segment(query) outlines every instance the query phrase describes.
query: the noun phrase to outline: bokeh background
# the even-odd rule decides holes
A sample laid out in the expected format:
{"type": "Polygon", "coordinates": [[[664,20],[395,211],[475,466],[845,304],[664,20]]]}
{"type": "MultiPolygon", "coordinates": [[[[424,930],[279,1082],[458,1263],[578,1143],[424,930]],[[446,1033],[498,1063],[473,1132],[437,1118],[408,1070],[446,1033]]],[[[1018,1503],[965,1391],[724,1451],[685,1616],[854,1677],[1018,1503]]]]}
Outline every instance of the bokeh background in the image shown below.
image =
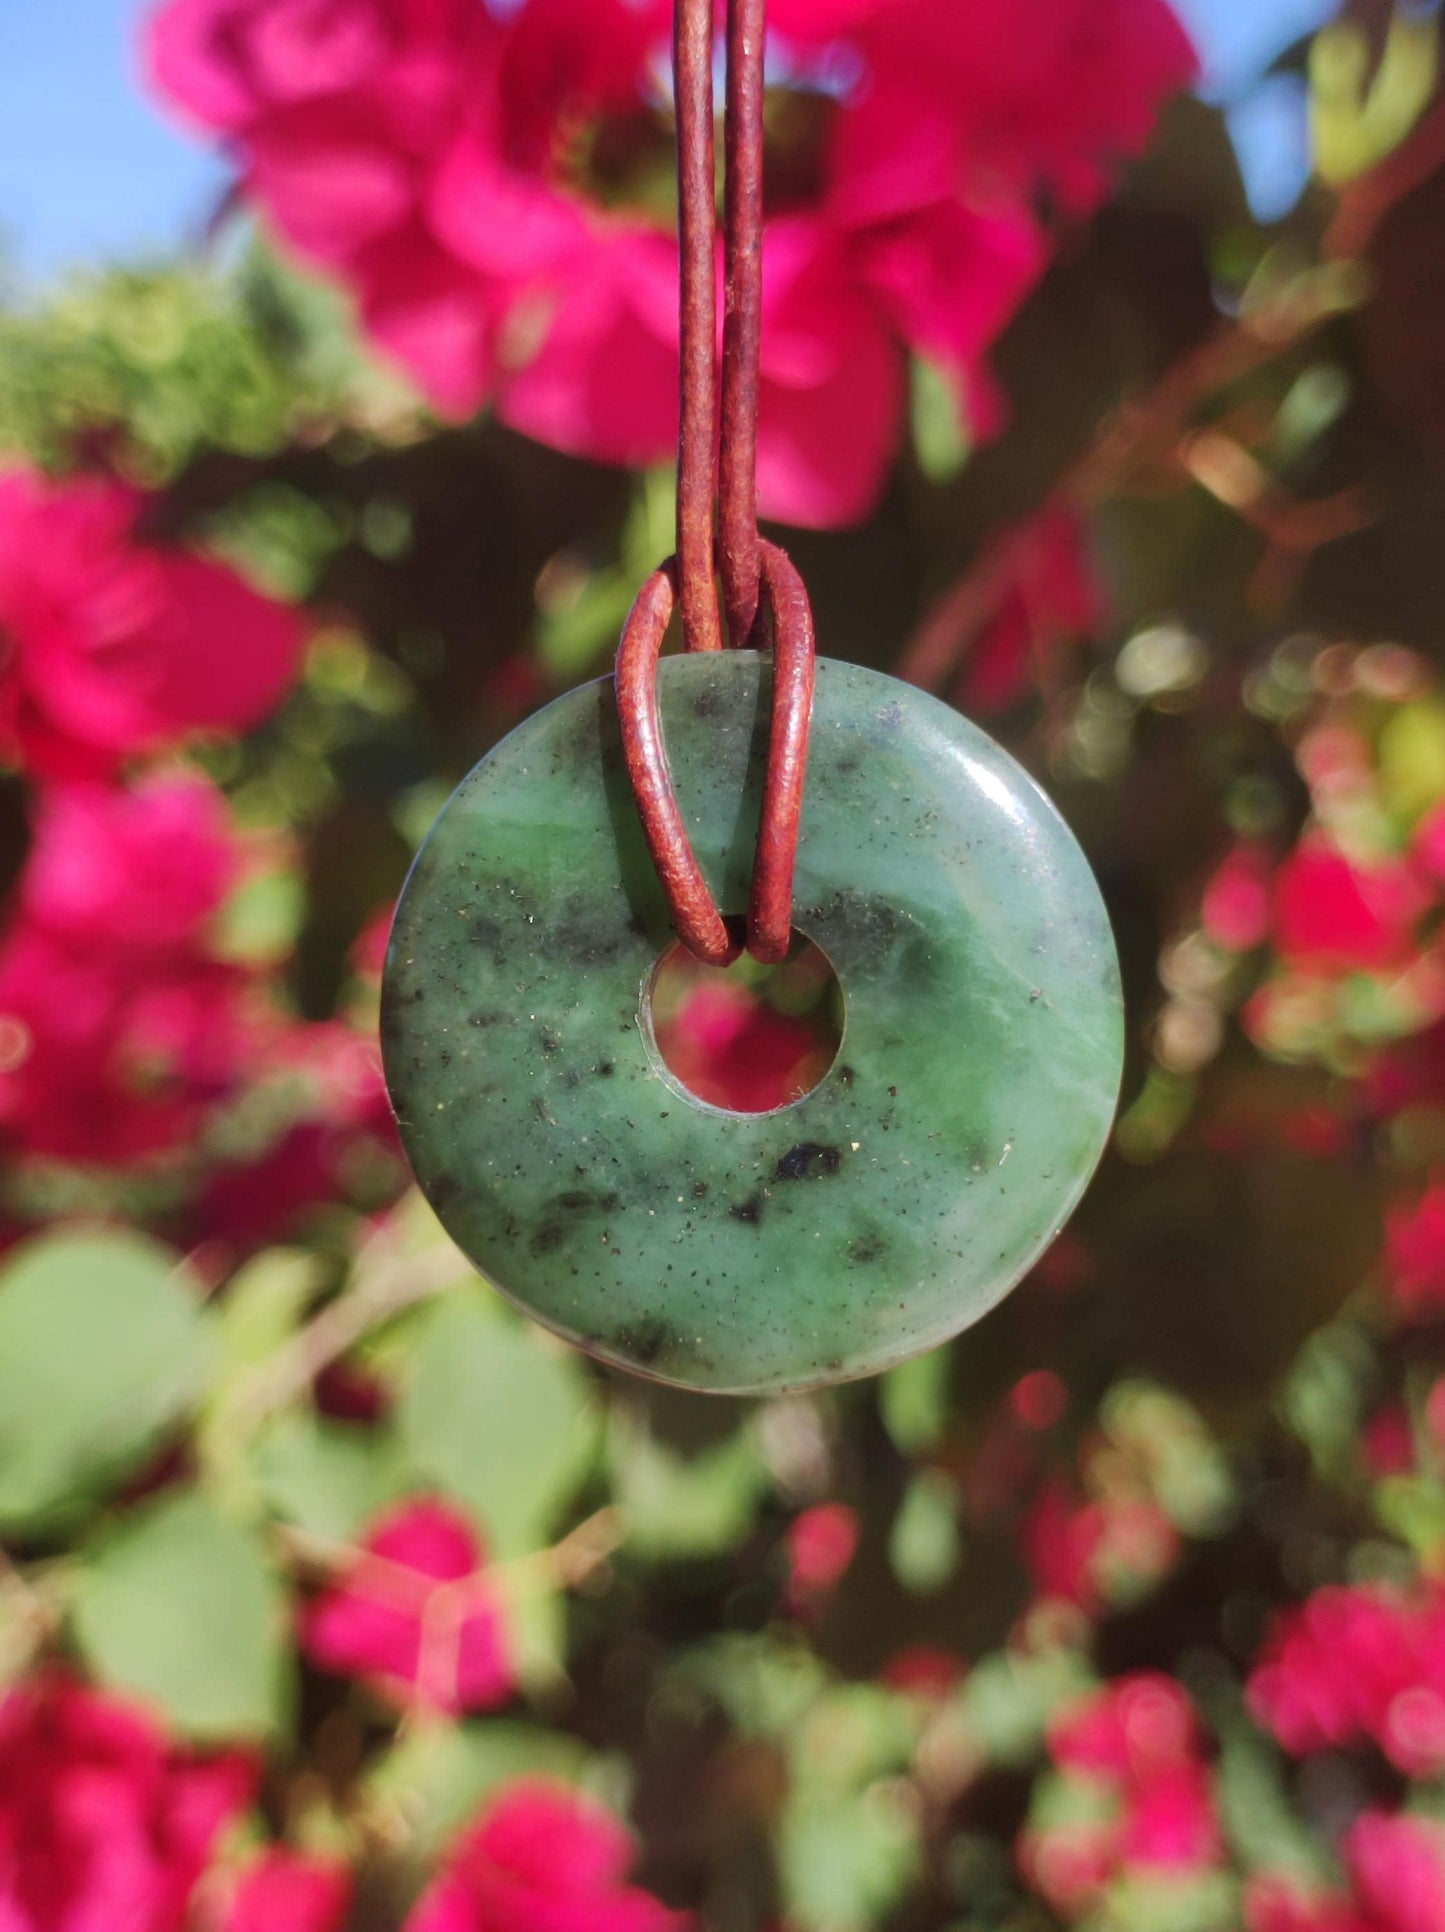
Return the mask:
{"type": "MultiPolygon", "coordinates": [[[[608,663],[632,592],[670,546],[676,334],[664,0],[90,0],[56,0],[0,19],[0,1534],[0,1921],[8,1932],[772,1932],[1223,1932],[1443,1932],[1445,1907],[1445,115],[1435,7],[1317,0],[773,0],[761,471],[765,510],[811,586],[823,650],[909,677],[988,726],[1048,787],[1088,848],[1114,915],[1128,992],[1128,1062],[1116,1137],[1079,1217],[1009,1301],[955,1344],[872,1383],[756,1404],[689,1397],[602,1372],[522,1322],[468,1270],[407,1184],[382,1091],[374,1026],[385,928],[411,853],[452,785],[512,723],[608,663]]],[[[760,1106],[808,1066],[827,993],[806,976],[768,1005],[748,976],[675,996],[677,1060],[715,1096],[760,1106]]]]}

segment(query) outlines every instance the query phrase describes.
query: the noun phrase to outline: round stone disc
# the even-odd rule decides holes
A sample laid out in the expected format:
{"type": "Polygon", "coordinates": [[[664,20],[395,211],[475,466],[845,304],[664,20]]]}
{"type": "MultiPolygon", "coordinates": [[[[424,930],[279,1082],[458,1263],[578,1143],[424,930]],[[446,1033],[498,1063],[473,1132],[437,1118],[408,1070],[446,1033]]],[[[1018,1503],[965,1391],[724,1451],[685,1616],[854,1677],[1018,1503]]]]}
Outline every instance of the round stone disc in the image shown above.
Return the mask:
{"type": "MultiPolygon", "coordinates": [[[[982,1317],[1027,1270],[1076,1204],[1103,1148],[1116,1101],[1123,1052],[1120,983],[1111,932],[1090,867],[1054,807],[1014,761],[950,707],[874,670],[820,659],[795,888],[794,925],[826,952],[842,984],[845,1035],[834,1067],[809,1095],[769,1114],[731,1114],[688,1095],[659,1058],[646,1005],[652,972],[673,937],[627,780],[611,678],[573,690],[519,727],[480,762],[449,801],[418,855],[396,913],[381,1014],[386,1071],[402,1138],[421,1188],[456,1242],[494,1284],[529,1314],[599,1358],[668,1382],[725,1393],[780,1391],[873,1374],[943,1341],[982,1317]]],[[[663,659],[659,695],[669,763],[697,857],[725,914],[746,909],[767,742],[772,660],[743,651],[663,659]]]]}

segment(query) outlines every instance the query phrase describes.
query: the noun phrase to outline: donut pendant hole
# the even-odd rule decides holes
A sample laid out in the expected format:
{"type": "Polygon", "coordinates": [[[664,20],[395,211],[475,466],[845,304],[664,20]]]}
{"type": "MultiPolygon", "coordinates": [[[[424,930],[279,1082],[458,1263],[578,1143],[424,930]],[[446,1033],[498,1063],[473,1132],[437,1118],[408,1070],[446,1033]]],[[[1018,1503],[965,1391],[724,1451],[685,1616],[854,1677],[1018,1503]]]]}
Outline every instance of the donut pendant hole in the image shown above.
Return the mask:
{"type": "MultiPolygon", "coordinates": [[[[745,952],[725,968],[704,964],[676,941],[660,956],[645,985],[642,1000],[643,1028],[671,1080],[693,1099],[725,1112],[752,1115],[768,1113],[802,1100],[824,1080],[839,1055],[844,1031],[844,999],[839,978],[824,951],[795,928],[787,960],[777,965],[762,965],[745,952]]],[[[727,921],[740,939],[743,921],[727,921]]]]}

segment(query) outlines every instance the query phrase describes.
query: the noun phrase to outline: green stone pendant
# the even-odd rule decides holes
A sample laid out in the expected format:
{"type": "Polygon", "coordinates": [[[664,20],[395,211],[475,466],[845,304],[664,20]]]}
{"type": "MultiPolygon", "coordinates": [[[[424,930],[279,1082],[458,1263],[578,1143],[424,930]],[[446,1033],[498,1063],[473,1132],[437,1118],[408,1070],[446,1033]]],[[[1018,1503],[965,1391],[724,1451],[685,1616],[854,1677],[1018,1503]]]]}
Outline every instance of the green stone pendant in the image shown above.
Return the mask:
{"type": "MultiPolygon", "coordinates": [[[[941,702],[871,669],[820,659],[794,898],[794,925],[828,954],[846,1007],[842,1047],[828,1075],[806,1097],[768,1114],[727,1113],[688,1094],[661,1061],[647,1004],[653,968],[674,937],[628,785],[611,678],[571,691],[510,734],[460,785],[419,852],[395,917],[382,1004],[386,1071],[402,1137],[420,1185],[451,1235],[494,1284],[537,1320],[604,1360],[667,1382],[724,1393],[778,1392],[873,1374],[944,1341],[986,1314],[1032,1265],[1078,1201],[1103,1148],[1116,1102],[1122,1055],[1121,985],[1107,917],[1086,860],[1048,799],[994,742],[941,702]]],[[[764,771],[772,660],[738,651],[664,659],[660,667],[661,714],[673,779],[695,852],[724,913],[745,910],[764,771]]]]}

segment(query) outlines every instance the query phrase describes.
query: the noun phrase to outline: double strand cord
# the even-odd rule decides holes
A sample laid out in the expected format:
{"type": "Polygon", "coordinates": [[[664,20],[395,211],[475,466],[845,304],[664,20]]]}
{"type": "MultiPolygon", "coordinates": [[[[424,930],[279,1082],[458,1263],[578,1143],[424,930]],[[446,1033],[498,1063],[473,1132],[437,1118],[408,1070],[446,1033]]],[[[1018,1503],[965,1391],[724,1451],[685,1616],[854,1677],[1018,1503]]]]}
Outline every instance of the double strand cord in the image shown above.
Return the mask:
{"type": "Polygon", "coordinates": [[[760,536],[756,512],[756,458],[761,308],[765,0],[728,0],[724,175],[724,303],[720,438],[718,411],[713,45],[713,0],[676,0],[673,51],[678,159],[681,359],[676,553],[646,581],[624,626],[615,668],[625,760],[646,838],[680,940],[699,960],[724,966],[741,951],[717,905],[689,842],[667,762],[658,705],[657,662],[674,609],[680,610],[684,649],[711,652],[724,647],[716,581],[720,569],[730,646],[761,648],[772,639],[773,692],[765,782],[747,922],[747,949],[765,964],[783,961],[791,941],[793,884],[814,688],[815,636],[806,587],[784,552],[760,536]]]}

